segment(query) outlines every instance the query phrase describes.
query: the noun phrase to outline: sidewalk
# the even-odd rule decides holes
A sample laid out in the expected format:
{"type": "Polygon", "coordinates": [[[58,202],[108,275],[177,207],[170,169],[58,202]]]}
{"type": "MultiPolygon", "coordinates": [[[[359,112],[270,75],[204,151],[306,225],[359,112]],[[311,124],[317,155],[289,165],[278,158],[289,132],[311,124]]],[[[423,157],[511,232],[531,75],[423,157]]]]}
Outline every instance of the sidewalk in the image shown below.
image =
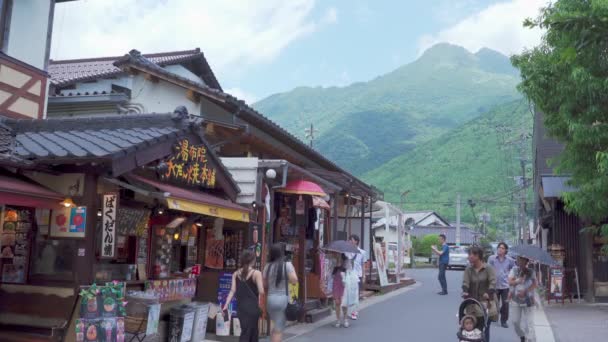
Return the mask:
{"type": "MultiPolygon", "coordinates": [[[[555,304],[553,303],[549,305],[545,304],[544,310],[554,334],[556,342],[600,341],[606,339],[608,335],[608,305],[604,304],[555,304]]],[[[542,342],[539,338],[538,342],[542,342]]]]}

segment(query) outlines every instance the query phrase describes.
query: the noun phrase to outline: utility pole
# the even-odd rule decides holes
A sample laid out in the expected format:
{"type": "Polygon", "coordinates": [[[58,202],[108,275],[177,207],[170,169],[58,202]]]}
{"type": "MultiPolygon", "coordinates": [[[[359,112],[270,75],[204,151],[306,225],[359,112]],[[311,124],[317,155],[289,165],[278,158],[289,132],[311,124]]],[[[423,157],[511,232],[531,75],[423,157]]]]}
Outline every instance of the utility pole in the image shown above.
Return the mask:
{"type": "Polygon", "coordinates": [[[456,215],[457,219],[456,224],[456,246],[460,246],[461,242],[461,219],[460,215],[461,209],[461,198],[460,193],[457,194],[456,207],[456,211],[457,209],[456,215]]]}
{"type": "Polygon", "coordinates": [[[318,131],[317,129],[314,129],[314,126],[311,122],[310,127],[310,128],[305,129],[305,134],[306,138],[310,139],[310,147],[313,148],[313,142],[315,138],[315,133],[319,132],[318,131]]]}

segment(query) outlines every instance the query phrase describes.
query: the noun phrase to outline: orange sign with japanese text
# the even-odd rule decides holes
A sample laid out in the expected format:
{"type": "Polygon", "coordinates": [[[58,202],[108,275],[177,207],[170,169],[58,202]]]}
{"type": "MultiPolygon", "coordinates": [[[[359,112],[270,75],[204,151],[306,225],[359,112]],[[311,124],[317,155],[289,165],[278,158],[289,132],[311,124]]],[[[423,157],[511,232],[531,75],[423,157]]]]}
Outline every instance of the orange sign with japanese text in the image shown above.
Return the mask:
{"type": "Polygon", "coordinates": [[[190,185],[197,185],[209,188],[215,187],[216,181],[216,170],[209,166],[207,156],[208,151],[204,145],[192,145],[188,139],[182,139],[175,147],[175,152],[166,163],[168,167],[166,172],[160,176],[165,180],[173,180],[183,182],[190,185]]]}

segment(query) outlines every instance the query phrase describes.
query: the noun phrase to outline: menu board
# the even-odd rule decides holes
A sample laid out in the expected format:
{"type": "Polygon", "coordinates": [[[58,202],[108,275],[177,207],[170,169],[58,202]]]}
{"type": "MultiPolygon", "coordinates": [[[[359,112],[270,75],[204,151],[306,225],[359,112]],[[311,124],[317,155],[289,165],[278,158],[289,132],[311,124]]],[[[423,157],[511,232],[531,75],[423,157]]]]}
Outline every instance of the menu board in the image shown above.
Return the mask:
{"type": "Polygon", "coordinates": [[[30,245],[29,241],[32,230],[33,218],[33,211],[27,208],[6,206],[2,214],[3,215],[0,238],[0,250],[2,277],[2,282],[19,283],[24,283],[27,271],[28,259],[30,245]]]}

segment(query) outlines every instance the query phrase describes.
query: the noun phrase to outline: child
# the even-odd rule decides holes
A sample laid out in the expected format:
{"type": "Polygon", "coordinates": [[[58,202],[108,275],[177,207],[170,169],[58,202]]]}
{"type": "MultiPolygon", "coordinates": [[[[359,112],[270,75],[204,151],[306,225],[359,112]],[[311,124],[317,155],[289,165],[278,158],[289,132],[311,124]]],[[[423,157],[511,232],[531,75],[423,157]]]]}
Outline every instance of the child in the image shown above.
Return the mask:
{"type": "Polygon", "coordinates": [[[344,267],[340,266],[336,266],[333,270],[332,275],[333,275],[333,279],[332,294],[334,299],[336,314],[337,321],[335,325],[337,328],[341,327],[343,320],[345,324],[348,323],[345,318],[346,314],[344,314],[344,318],[342,321],[340,316],[343,296],[345,287],[344,284],[345,275],[345,271],[344,267]]]}
{"type": "Polygon", "coordinates": [[[482,333],[479,329],[475,328],[478,319],[471,315],[467,315],[462,318],[461,324],[461,335],[460,337],[466,339],[461,341],[461,342],[482,340],[482,333]]]}

